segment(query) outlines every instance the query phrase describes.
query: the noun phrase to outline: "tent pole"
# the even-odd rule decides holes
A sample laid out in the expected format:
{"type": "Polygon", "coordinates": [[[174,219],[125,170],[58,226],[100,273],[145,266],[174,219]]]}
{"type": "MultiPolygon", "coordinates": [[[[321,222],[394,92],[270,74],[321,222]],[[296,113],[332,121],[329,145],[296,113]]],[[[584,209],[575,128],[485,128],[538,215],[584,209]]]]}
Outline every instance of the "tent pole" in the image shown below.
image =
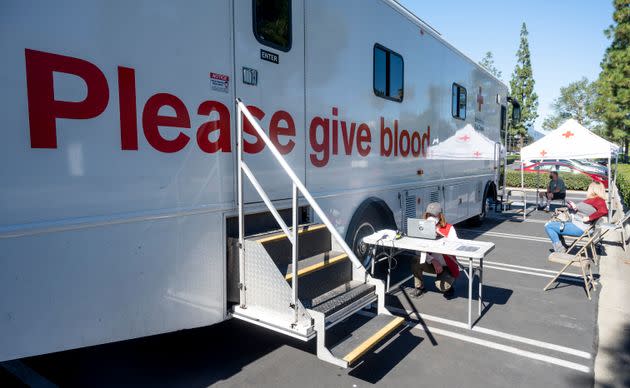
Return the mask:
{"type": "MultiPolygon", "coordinates": [[[[520,171],[521,169],[521,187],[523,194],[525,194],[524,187],[524,166],[523,162],[522,155],[520,155],[520,160],[521,166],[520,171]]],[[[526,195],[524,195],[523,198],[524,203],[523,206],[523,217],[525,221],[526,215],[526,195]]]]}
{"type": "Polygon", "coordinates": [[[612,200],[611,195],[612,191],[611,180],[611,157],[609,154],[608,159],[608,178],[607,176],[608,182],[608,218],[609,222],[611,221],[612,209],[611,210],[612,204],[612,200]]]}

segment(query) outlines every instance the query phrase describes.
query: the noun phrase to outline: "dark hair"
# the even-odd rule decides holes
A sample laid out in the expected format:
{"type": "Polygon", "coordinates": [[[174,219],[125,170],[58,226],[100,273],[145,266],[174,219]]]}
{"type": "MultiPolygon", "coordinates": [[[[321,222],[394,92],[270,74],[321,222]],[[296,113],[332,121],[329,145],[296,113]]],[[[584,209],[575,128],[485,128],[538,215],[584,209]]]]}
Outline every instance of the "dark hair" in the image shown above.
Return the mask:
{"type": "MultiPolygon", "coordinates": [[[[438,223],[441,228],[445,227],[447,223],[444,215],[441,211],[438,216],[438,223]]],[[[433,214],[429,213],[425,213],[424,216],[425,220],[426,219],[430,217],[435,217],[433,214]]]]}

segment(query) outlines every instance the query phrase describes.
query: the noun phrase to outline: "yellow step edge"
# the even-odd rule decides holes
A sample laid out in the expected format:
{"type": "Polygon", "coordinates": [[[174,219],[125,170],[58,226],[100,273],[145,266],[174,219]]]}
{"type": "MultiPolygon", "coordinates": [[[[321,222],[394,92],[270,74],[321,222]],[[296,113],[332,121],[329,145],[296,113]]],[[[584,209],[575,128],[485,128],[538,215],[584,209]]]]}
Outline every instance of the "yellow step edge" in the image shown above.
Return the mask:
{"type": "MultiPolygon", "coordinates": [[[[266,243],[272,241],[283,239],[287,238],[287,236],[282,232],[279,233],[271,236],[263,237],[259,239],[255,239],[254,241],[261,243],[266,243]]],[[[321,229],[327,227],[323,224],[319,224],[321,225],[310,226],[305,228],[303,227],[298,230],[298,234],[302,234],[308,232],[310,232],[321,229]]]]}
{"type": "MultiPolygon", "coordinates": [[[[320,270],[329,266],[335,263],[348,258],[347,254],[344,253],[334,257],[312,265],[305,268],[299,269],[297,274],[298,278],[307,274],[320,270]]],[[[291,280],[294,274],[290,273],[285,276],[285,280],[291,280]]]]}
{"type": "Polygon", "coordinates": [[[344,357],[343,356],[343,360],[351,364],[363,355],[370,349],[404,322],[404,318],[400,317],[397,317],[370,337],[360,345],[353,350],[344,357]]]}

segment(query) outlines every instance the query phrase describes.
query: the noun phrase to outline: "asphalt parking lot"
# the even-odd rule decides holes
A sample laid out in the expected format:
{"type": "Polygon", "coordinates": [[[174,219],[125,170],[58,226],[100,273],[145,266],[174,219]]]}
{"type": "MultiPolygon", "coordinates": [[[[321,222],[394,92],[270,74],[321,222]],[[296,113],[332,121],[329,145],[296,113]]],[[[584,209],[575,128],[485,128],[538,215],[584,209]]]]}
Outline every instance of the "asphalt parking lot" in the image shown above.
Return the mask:
{"type": "MultiPolygon", "coordinates": [[[[448,300],[431,288],[433,282],[427,281],[430,291],[419,298],[410,297],[409,263],[400,259],[392,275],[392,287],[387,303],[393,312],[409,318],[406,327],[368,355],[354,368],[345,370],[317,360],[314,343],[304,343],[243,322],[232,320],[210,327],[76,350],[21,360],[25,370],[17,371],[26,382],[37,385],[84,386],[143,385],[185,387],[217,386],[240,387],[248,386],[359,387],[374,385],[398,387],[420,385],[442,387],[592,386],[594,360],[597,347],[597,320],[598,290],[589,301],[577,276],[564,276],[556,287],[548,291],[541,290],[561,266],[547,261],[550,246],[542,225],[550,215],[534,211],[525,223],[516,212],[493,213],[482,227],[457,225],[458,234],[463,238],[494,242],[497,246],[484,261],[484,309],[473,330],[467,329],[467,281],[463,275],[457,282],[455,297],[448,300]]],[[[0,367],[0,386],[20,385],[20,381],[0,367]]]]}

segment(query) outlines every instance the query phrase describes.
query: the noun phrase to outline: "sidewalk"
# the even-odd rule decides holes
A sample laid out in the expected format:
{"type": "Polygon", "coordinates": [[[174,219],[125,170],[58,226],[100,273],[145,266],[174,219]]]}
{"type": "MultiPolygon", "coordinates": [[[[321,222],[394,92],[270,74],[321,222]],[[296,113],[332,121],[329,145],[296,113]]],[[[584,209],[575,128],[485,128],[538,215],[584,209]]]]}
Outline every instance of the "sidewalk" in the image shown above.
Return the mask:
{"type": "MultiPolygon", "coordinates": [[[[598,323],[598,333],[599,339],[597,355],[595,361],[595,387],[630,387],[630,264],[625,264],[624,260],[630,257],[624,253],[623,247],[616,245],[620,240],[619,235],[611,235],[606,240],[606,256],[601,258],[600,267],[600,283],[601,291],[599,300],[598,323]]],[[[619,217],[623,212],[623,208],[617,199],[615,204],[617,209],[622,209],[615,216],[619,217]]],[[[626,226],[626,231],[630,231],[630,227],[626,226]]]]}

